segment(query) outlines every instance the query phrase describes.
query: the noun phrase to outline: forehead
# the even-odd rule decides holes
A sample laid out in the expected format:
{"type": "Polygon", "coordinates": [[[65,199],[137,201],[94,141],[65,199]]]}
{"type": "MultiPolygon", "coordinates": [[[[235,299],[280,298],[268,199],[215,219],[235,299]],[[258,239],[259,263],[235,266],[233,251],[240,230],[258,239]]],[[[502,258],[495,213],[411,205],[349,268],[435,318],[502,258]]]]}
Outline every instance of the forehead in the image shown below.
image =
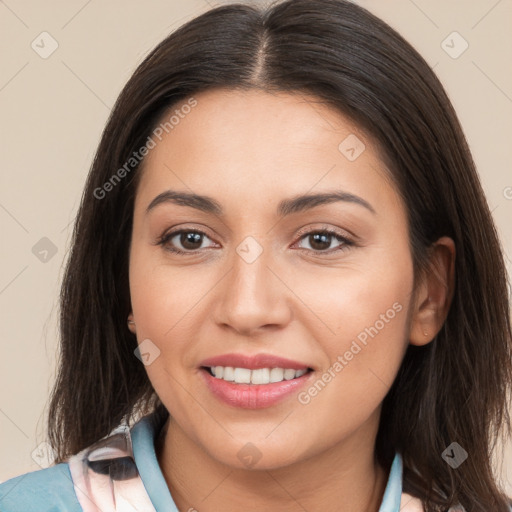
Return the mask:
{"type": "Polygon", "coordinates": [[[310,191],[317,192],[327,189],[342,189],[374,201],[385,199],[397,202],[397,194],[389,178],[389,173],[380,158],[377,146],[365,132],[335,109],[323,103],[316,97],[299,93],[270,93],[258,90],[245,91],[218,89],[199,93],[173,106],[160,120],[160,137],[153,137],[156,144],[144,161],[136,202],[149,202],[156,195],[167,189],[176,189],[202,193],[228,201],[235,199],[249,206],[256,198],[259,204],[272,201],[275,196],[289,196],[310,191]]]}

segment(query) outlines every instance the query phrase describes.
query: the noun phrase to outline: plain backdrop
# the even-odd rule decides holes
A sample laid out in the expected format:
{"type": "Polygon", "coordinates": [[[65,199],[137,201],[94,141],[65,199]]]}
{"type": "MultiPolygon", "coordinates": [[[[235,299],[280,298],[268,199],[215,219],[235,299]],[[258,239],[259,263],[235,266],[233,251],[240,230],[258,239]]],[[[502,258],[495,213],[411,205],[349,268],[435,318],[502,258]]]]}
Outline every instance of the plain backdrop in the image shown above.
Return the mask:
{"type": "MultiPolygon", "coordinates": [[[[1,159],[0,214],[1,236],[0,285],[1,335],[0,380],[0,481],[45,465],[36,449],[45,438],[45,408],[55,373],[57,341],[58,294],[74,220],[85,181],[101,133],[116,97],[138,64],[156,44],[184,22],[214,6],[227,3],[211,0],[154,0],[150,1],[104,0],[50,0],[46,1],[0,0],[0,93],[1,159]]],[[[398,30],[424,57],[442,81],[456,109],[468,140],[507,255],[511,255],[512,183],[512,58],[512,0],[362,0],[357,1],[398,30]]],[[[500,473],[512,495],[512,446],[508,444],[500,473]]]]}

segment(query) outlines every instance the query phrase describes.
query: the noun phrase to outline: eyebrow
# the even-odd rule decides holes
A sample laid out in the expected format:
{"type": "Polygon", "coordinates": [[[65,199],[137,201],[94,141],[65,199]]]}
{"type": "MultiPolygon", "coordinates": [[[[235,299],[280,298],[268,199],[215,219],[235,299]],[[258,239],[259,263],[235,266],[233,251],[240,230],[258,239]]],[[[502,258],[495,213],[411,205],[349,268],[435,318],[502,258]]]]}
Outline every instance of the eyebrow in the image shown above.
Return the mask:
{"type": "MultiPolygon", "coordinates": [[[[346,202],[362,206],[374,214],[376,214],[375,209],[364,199],[356,195],[342,191],[334,191],[322,193],[298,195],[288,199],[282,200],[277,207],[277,212],[278,216],[283,217],[296,213],[305,211],[321,205],[337,202],[346,202]]],[[[208,196],[200,195],[194,193],[182,192],[171,190],[166,190],[154,198],[148,206],[146,210],[146,214],[158,206],[165,203],[170,203],[193,208],[207,213],[211,213],[219,216],[223,216],[224,212],[221,205],[214,199],[208,196]]]]}

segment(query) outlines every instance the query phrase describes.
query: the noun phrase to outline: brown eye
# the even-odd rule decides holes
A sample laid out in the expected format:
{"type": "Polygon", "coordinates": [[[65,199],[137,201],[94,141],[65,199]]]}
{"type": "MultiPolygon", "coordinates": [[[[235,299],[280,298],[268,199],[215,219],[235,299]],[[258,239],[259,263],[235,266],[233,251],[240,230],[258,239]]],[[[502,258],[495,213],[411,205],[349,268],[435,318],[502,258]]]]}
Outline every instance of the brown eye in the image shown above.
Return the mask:
{"type": "Polygon", "coordinates": [[[158,244],[163,246],[168,251],[180,254],[194,253],[196,251],[205,248],[201,246],[205,238],[208,238],[206,234],[200,231],[192,230],[176,230],[161,237],[158,244]]]}
{"type": "Polygon", "coordinates": [[[185,249],[194,250],[200,248],[202,241],[202,235],[196,232],[182,232],[178,235],[179,237],[179,241],[185,249]]]}
{"type": "Polygon", "coordinates": [[[351,241],[336,232],[328,230],[323,230],[319,231],[312,231],[302,235],[301,240],[305,240],[309,243],[309,247],[300,247],[303,249],[311,250],[315,252],[334,252],[345,249],[349,246],[353,245],[351,241]],[[332,247],[331,246],[333,239],[337,240],[341,243],[331,251],[332,247]]]}
{"type": "Polygon", "coordinates": [[[333,236],[329,234],[321,233],[317,233],[308,235],[308,240],[312,248],[318,250],[322,250],[329,249],[332,241],[333,236]]]}

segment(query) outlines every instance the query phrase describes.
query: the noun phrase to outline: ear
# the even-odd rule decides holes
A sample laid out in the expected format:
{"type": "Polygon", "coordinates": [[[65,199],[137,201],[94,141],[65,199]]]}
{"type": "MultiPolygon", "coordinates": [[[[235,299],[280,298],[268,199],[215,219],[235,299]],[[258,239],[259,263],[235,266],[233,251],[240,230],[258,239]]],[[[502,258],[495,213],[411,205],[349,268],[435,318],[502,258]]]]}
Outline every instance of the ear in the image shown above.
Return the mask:
{"type": "Polygon", "coordinates": [[[136,326],[134,322],[134,319],[133,314],[131,311],[130,314],[128,316],[128,329],[134,334],[136,334],[136,326]]]}
{"type": "Polygon", "coordinates": [[[441,329],[447,317],[454,293],[455,275],[455,260],[456,252],[455,245],[452,239],[448,237],[442,237],[431,246],[428,265],[428,269],[420,280],[415,291],[415,299],[413,303],[412,317],[409,339],[412,345],[421,346],[431,342],[441,329]]]}

